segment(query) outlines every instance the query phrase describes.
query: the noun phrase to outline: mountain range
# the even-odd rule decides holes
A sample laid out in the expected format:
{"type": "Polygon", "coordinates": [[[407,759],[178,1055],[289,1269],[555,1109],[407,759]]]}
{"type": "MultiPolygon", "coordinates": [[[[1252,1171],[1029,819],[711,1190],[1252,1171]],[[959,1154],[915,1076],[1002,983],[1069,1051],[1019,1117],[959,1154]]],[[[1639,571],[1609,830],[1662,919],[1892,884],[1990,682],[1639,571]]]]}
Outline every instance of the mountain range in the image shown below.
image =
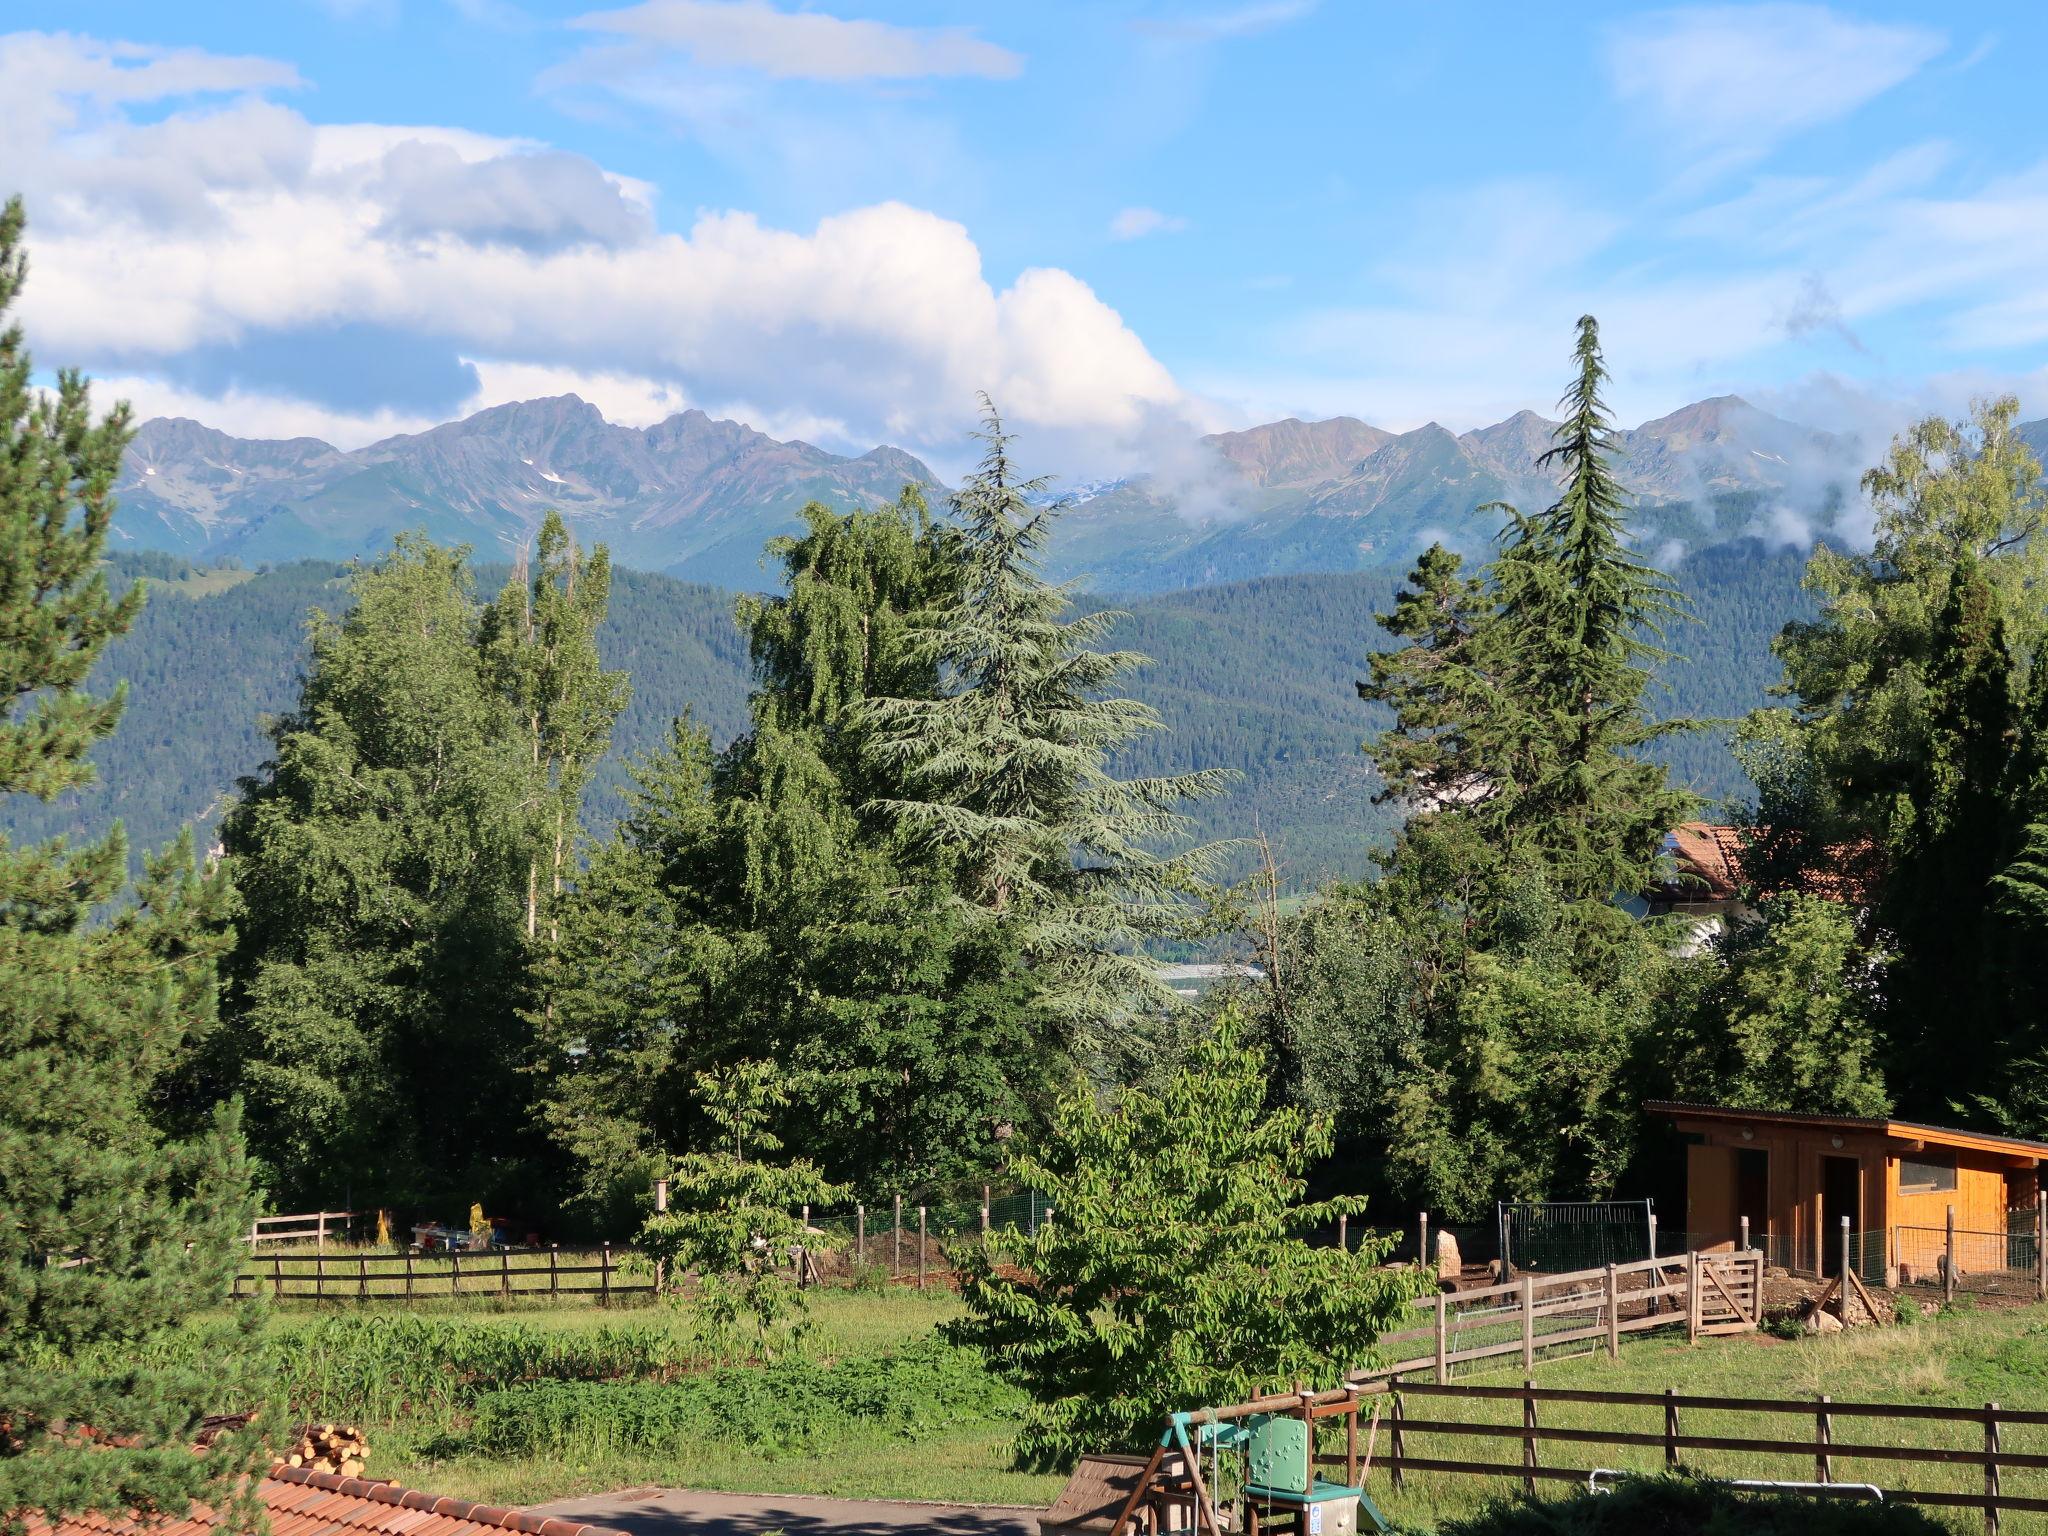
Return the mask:
{"type": "MultiPolygon", "coordinates": [[[[609,423],[595,406],[571,395],[496,406],[455,422],[345,452],[317,439],[242,440],[186,419],[150,419],[139,429],[118,488],[117,538],[125,548],[258,564],[372,554],[408,527],[499,557],[525,541],[546,508],[560,508],[587,542],[605,541],[620,564],[737,589],[763,586],[762,545],[797,526],[797,511],[812,499],[841,507],[889,501],[908,483],[942,495],[941,479],[915,455],[885,445],[851,458],[689,410],[643,430],[609,423]]],[[[1103,592],[1155,593],[1267,575],[1371,569],[1407,561],[1431,538],[1478,551],[1501,526],[1488,502],[1547,505],[1555,483],[1539,462],[1555,424],[1527,410],[1494,425],[1458,434],[1434,423],[1396,434],[1352,418],[1278,422],[1199,439],[1174,474],[1139,476],[1075,488],[1049,554],[1054,573],[1103,592]]],[[[1637,542],[1667,559],[1747,537],[1825,534],[1880,446],[1803,427],[1723,395],[1618,433],[1618,471],[1635,496],[1637,542]]],[[[2048,420],[2021,429],[2048,450],[2048,420]]]]}

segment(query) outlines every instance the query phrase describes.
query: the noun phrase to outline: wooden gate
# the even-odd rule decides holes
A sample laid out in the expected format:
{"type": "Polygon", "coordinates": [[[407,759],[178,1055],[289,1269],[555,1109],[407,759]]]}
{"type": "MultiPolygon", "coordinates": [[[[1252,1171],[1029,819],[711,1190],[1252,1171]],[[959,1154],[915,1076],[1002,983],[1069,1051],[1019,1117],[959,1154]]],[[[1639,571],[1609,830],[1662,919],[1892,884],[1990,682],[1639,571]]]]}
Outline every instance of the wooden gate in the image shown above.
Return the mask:
{"type": "Polygon", "coordinates": [[[1690,1287],[1695,1309],[1695,1332],[1706,1334],[1749,1332],[1758,1328],[1762,1305],[1762,1267],[1753,1254],[1718,1254],[1696,1253],[1692,1257],[1696,1282],[1690,1287]]]}

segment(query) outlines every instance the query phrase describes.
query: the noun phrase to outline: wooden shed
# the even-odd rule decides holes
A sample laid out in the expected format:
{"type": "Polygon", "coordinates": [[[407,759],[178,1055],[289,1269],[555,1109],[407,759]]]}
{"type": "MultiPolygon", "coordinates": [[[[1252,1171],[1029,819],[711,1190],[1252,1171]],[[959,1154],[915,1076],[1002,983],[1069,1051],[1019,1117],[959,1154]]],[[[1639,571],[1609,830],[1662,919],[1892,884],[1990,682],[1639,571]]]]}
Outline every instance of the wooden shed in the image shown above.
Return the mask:
{"type": "Polygon", "coordinates": [[[1768,1111],[1681,1102],[1649,1101],[1645,1112],[1669,1122],[1686,1142],[1686,1230],[1692,1247],[1711,1252],[1735,1247],[1746,1223],[1752,1245],[1793,1272],[1832,1275],[1840,1269],[1842,1218],[1848,1217],[1853,1265],[1864,1279],[1885,1283],[1932,1278],[1950,1261],[1966,1274],[1987,1272],[2036,1262],[2046,1142],[1891,1119],[1768,1111]]]}

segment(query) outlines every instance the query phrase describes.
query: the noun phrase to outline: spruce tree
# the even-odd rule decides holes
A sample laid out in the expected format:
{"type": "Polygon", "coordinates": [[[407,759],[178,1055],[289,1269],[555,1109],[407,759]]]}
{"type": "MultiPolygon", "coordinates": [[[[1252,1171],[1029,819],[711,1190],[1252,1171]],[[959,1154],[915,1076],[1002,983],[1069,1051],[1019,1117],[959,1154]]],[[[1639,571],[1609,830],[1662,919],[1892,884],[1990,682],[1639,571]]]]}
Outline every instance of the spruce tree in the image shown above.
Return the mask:
{"type": "Polygon", "coordinates": [[[1162,723],[1149,705],[1108,692],[1146,660],[1135,653],[1094,649],[1122,615],[1112,611],[1071,615],[1069,590],[1042,575],[1041,554],[1059,508],[1045,501],[1046,481],[1018,478],[1001,418],[984,398],[983,458],[953,499],[960,578],[957,596],[920,617],[909,654],[937,668],[943,685],[934,697],[878,697],[870,705],[872,762],[896,787],[873,804],[919,846],[947,857],[959,903],[971,920],[1002,925],[1034,971],[1043,1005],[1072,1026],[1118,1019],[1133,1005],[1171,1002],[1137,951],[1142,941],[1185,928],[1185,898],[1215,857],[1214,847],[1162,851],[1187,839],[1180,803],[1220,791],[1229,776],[1215,771],[1123,780],[1108,770],[1115,751],[1162,723]]]}
{"type": "MultiPolygon", "coordinates": [[[[189,841],[151,861],[134,899],[121,903],[128,853],[119,826],[95,844],[0,847],[0,1426],[0,1521],[17,1530],[29,1515],[136,1509],[182,1515],[193,1498],[224,1502],[255,1447],[247,1435],[195,1456],[192,1441],[206,1413],[247,1406],[244,1337],[234,1323],[214,1327],[172,1363],[151,1348],[224,1299],[238,1264],[252,1196],[232,1105],[189,1134],[169,1134],[158,1121],[158,1090],[214,1021],[214,963],[226,934],[232,894],[218,874],[197,871],[189,841]]],[[[108,640],[128,629],[144,597],[139,587],[116,600],[99,566],[114,508],[110,494],[130,432],[125,405],[94,421],[85,378],[67,371],[39,394],[18,325],[0,331],[0,763],[0,792],[52,798],[92,780],[89,749],[117,726],[124,694],[94,697],[80,688],[108,640]]],[[[19,200],[0,211],[0,315],[13,305],[25,277],[19,200]]]]}

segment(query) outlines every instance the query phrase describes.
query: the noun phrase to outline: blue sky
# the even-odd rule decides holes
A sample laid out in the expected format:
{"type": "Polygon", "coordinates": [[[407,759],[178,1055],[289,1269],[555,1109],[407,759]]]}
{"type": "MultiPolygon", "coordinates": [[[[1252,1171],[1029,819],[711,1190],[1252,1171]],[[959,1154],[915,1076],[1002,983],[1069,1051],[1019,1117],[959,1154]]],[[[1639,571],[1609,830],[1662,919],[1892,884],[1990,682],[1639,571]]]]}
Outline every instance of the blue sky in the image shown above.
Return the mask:
{"type": "Polygon", "coordinates": [[[988,388],[1056,469],[1085,476],[1150,464],[1197,432],[1293,414],[1472,427],[1555,398],[1575,315],[1600,314],[1627,423],[1729,390],[1822,426],[1880,428],[2002,388],[2048,414],[2048,140],[2038,109],[2048,10],[2038,4],[1644,7],[1268,0],[885,4],[877,0],[658,0],[600,7],[521,0],[277,0],[265,5],[13,4],[0,49],[0,175],[29,196],[34,270],[24,309],[42,363],[85,363],[147,413],[178,411],[240,433],[365,441],[501,400],[573,389],[636,424],[690,404],[846,449],[886,440],[956,463],[977,388],[988,388]]]}

